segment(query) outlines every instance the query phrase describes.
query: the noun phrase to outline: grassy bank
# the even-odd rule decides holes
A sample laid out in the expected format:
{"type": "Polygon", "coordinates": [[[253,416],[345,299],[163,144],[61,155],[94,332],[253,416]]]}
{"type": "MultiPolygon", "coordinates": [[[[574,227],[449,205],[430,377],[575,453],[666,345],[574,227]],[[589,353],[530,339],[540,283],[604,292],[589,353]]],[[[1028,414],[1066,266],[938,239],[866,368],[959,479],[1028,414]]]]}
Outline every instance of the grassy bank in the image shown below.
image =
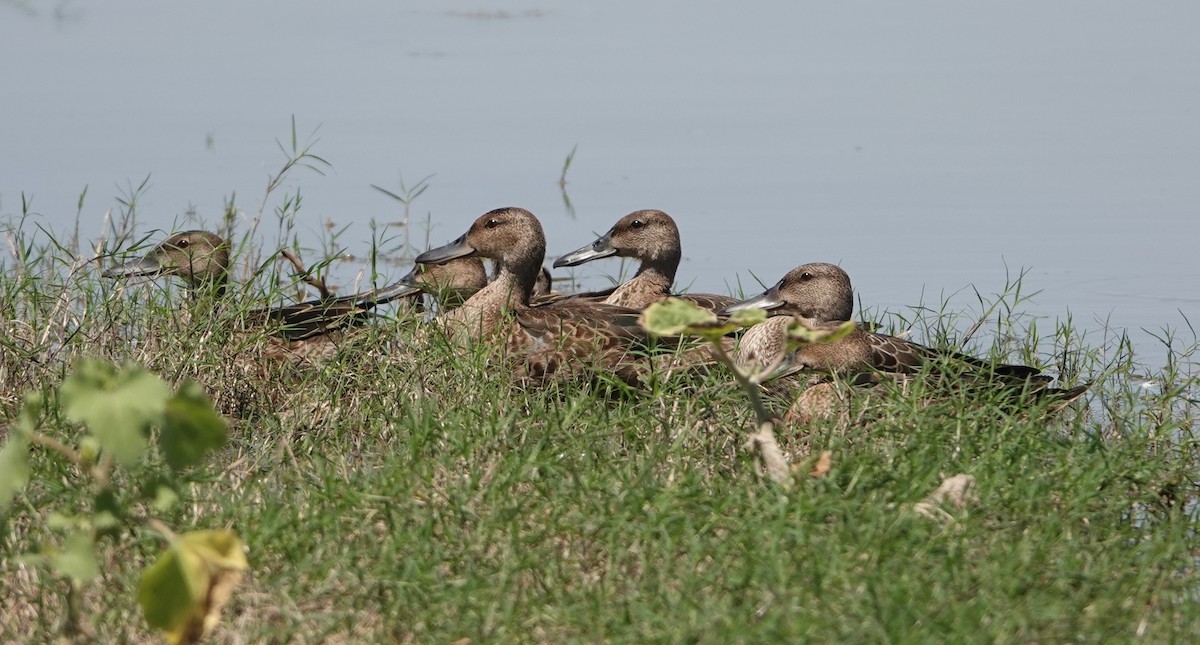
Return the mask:
{"type": "MultiPolygon", "coordinates": [[[[1047,366],[1072,384],[1097,380],[1087,398],[1051,418],[995,397],[950,396],[930,403],[920,387],[850,397],[843,415],[777,431],[796,468],[796,484],[788,490],[762,480],[742,445],[755,417],[726,373],[659,380],[645,393],[612,394],[577,382],[532,391],[515,388],[504,371],[428,337],[416,317],[397,311],[349,340],[335,358],[322,364],[264,368],[253,362],[255,341],[239,339],[206,310],[189,311],[178,286],[101,283],[94,249],[55,239],[11,217],[0,285],[0,419],[16,417],[25,391],[52,391],[80,355],[138,362],[173,384],[196,378],[232,423],[231,441],[199,474],[181,501],[161,515],[175,529],[234,527],[249,547],[250,572],[230,603],[212,642],[769,641],[1182,641],[1200,633],[1196,578],[1197,464],[1195,342],[1173,345],[1169,363],[1143,388],[1123,343],[1088,348],[1069,325],[1033,336],[1019,315],[1020,285],[1005,294],[968,350],[1047,366]],[[974,496],[928,517],[913,510],[946,478],[961,472],[975,478],[974,496]],[[828,472],[815,463],[824,450],[831,454],[828,472]]],[[[46,508],[90,509],[90,492],[73,486],[74,466],[45,451],[34,452],[34,477],[0,522],[0,642],[53,640],[63,624],[66,583],[21,558],[62,538],[46,525],[46,508]]],[[[134,597],[139,574],[162,547],[129,517],[121,540],[101,542],[102,576],[82,589],[82,617],[99,642],[154,640],[134,597]]],[[[241,277],[255,277],[229,308],[254,306],[295,289],[262,248],[239,238],[241,277]]],[[[956,345],[969,326],[932,315],[913,324],[930,344],[956,345]]],[[[46,429],[70,444],[76,431],[52,412],[46,429]]],[[[791,402],[782,395],[771,402],[780,412],[791,402]]]]}

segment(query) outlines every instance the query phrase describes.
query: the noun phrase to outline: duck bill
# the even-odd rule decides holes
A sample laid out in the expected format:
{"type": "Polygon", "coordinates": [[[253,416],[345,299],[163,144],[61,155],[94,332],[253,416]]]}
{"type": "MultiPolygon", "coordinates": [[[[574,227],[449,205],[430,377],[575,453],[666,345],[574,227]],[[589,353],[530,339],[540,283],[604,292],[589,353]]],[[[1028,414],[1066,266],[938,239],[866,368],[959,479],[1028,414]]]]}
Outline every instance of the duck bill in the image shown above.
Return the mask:
{"type": "Polygon", "coordinates": [[[421,291],[426,286],[421,279],[421,271],[419,266],[414,266],[412,270],[406,275],[397,281],[396,286],[403,286],[416,291],[421,291]]]}
{"type": "Polygon", "coordinates": [[[730,305],[721,309],[718,313],[723,315],[727,315],[736,312],[756,308],[763,309],[769,311],[780,308],[785,304],[779,294],[780,285],[778,283],[758,296],[730,305]]]}
{"type": "Polygon", "coordinates": [[[102,276],[106,278],[122,278],[148,276],[154,276],[159,274],[164,269],[151,255],[143,258],[113,267],[107,269],[102,272],[102,276]]]}
{"type": "Polygon", "coordinates": [[[475,254],[477,251],[466,242],[466,236],[465,234],[455,241],[443,246],[432,249],[421,254],[414,261],[419,264],[441,264],[456,258],[469,257],[475,254]]]}
{"type": "Polygon", "coordinates": [[[554,263],[555,268],[574,266],[598,259],[615,255],[617,251],[611,244],[611,231],[592,243],[579,249],[559,257],[554,263]]]}
{"type": "Polygon", "coordinates": [[[417,271],[415,267],[410,273],[396,282],[366,295],[362,301],[377,305],[418,294],[422,292],[421,285],[414,282],[417,277],[417,271]]]}

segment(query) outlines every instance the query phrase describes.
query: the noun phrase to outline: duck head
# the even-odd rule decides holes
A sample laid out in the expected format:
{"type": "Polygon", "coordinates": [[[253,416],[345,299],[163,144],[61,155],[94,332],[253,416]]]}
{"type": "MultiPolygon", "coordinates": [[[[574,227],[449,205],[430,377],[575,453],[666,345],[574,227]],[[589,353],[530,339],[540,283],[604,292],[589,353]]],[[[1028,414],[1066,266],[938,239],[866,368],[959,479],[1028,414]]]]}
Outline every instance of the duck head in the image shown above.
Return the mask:
{"type": "Polygon", "coordinates": [[[424,292],[431,295],[438,301],[444,304],[458,304],[487,285],[487,277],[482,261],[477,257],[460,257],[438,264],[416,264],[409,273],[398,282],[412,289],[407,295],[424,292]]]}
{"type": "Polygon", "coordinates": [[[228,243],[216,234],[198,229],[174,234],[157,245],[141,259],[107,269],[101,274],[107,278],[120,278],[167,275],[180,277],[194,289],[209,286],[216,286],[222,290],[227,280],[230,261],[230,252],[228,243]]]}
{"type": "Polygon", "coordinates": [[[755,308],[765,309],[771,314],[790,315],[800,317],[814,323],[840,322],[850,320],[853,315],[853,292],[848,274],[836,265],[824,263],[811,263],[797,267],[784,276],[780,281],[759,295],[724,308],[718,313],[727,314],[746,309],[755,308]]]}
{"type": "Polygon", "coordinates": [[[516,280],[526,300],[532,292],[543,262],[545,253],[545,237],[541,224],[533,214],[524,209],[512,207],[493,210],[477,218],[466,233],[451,243],[422,253],[414,260],[419,264],[442,264],[456,258],[480,257],[495,260],[498,272],[497,280],[516,280]]]}
{"type": "Polygon", "coordinates": [[[613,256],[635,258],[646,264],[662,266],[672,280],[681,257],[680,235],[676,224],[668,214],[659,210],[639,210],[622,217],[609,231],[590,244],[558,258],[553,267],[574,266],[594,260],[613,256]]]}

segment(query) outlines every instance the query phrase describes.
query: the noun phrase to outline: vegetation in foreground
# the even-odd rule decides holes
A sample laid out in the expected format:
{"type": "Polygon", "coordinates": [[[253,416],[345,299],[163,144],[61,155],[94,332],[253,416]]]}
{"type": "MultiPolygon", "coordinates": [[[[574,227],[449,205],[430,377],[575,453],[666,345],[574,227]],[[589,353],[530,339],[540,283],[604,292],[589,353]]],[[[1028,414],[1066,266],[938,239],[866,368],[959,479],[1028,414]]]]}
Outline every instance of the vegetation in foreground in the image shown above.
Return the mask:
{"type": "MultiPolygon", "coordinates": [[[[1169,339],[1169,360],[1144,388],[1126,342],[1089,347],[1068,324],[1043,337],[1019,316],[1020,285],[999,296],[967,348],[980,355],[1052,366],[1069,385],[1096,380],[1087,398],[1050,419],[999,398],[951,395],[930,402],[921,385],[852,397],[845,414],[775,432],[795,471],[787,488],[762,477],[743,445],[757,418],[727,372],[663,379],[633,393],[577,382],[530,390],[515,388],[504,371],[428,337],[415,317],[400,311],[355,335],[328,363],[265,367],[254,361],[253,341],[235,337],[211,312],[189,308],[184,290],[159,283],[124,285],[100,281],[96,252],[31,231],[29,218],[10,217],[0,289],[0,419],[18,419],[27,391],[46,397],[45,431],[68,445],[78,444],[82,430],[69,421],[54,393],[81,356],[141,364],[175,388],[196,380],[233,424],[225,447],[189,472],[178,501],[154,512],[177,532],[232,528],[247,546],[248,568],[210,639],[214,642],[681,641],[1180,641],[1200,632],[1197,591],[1196,341],[1169,339]],[[974,479],[974,491],[929,513],[921,505],[944,481],[961,473],[974,479]]],[[[95,501],[74,463],[34,448],[30,482],[0,517],[0,642],[53,641],[69,621],[72,584],[27,556],[59,547],[67,535],[47,519],[51,508],[89,514],[95,501]]],[[[100,574],[74,598],[86,634],[100,642],[155,640],[138,607],[138,579],[163,548],[127,516],[97,549],[100,574]]],[[[255,276],[234,308],[278,299],[292,284],[253,244],[243,243],[243,277],[255,276]]],[[[910,320],[930,345],[956,346],[964,336],[952,317],[910,320]]],[[[285,197],[278,213],[282,233],[295,214],[285,197]]],[[[767,403],[782,412],[791,401],[768,396],[767,403]]],[[[149,469],[127,475],[129,491],[149,469]]]]}

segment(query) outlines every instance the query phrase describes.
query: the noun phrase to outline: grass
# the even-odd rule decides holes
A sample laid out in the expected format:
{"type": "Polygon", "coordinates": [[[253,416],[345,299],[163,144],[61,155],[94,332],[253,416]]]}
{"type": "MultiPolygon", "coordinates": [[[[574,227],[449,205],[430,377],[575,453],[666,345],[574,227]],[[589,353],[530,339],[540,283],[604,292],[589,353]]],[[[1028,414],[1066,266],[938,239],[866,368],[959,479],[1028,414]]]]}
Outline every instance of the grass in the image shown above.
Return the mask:
{"type": "MultiPolygon", "coordinates": [[[[24,392],[57,386],[76,355],[138,361],[173,383],[198,378],[233,424],[232,442],[199,472],[184,501],[160,517],[176,531],[233,526],[249,547],[250,572],[227,608],[211,642],[350,642],[583,641],[648,642],[929,641],[1058,642],[1187,641],[1200,631],[1197,591],[1196,343],[1170,339],[1170,364],[1153,376],[1160,387],[1141,388],[1124,339],[1088,348],[1069,324],[1040,337],[1020,315],[1020,276],[1013,290],[980,302],[985,315],[946,321],[951,311],[913,312],[927,343],[957,345],[979,317],[987,320],[968,349],[1048,365],[1072,382],[1098,380],[1088,398],[1054,417],[1014,411],[999,398],[926,400],[919,387],[851,398],[849,415],[776,431],[798,468],[796,484],[788,490],[764,481],[741,446],[755,416],[727,373],[663,380],[646,394],[605,395],[580,382],[522,391],[480,356],[433,341],[410,315],[386,317],[354,338],[328,363],[265,370],[239,361],[252,350],[205,313],[175,314],[186,293],[161,283],[122,285],[100,282],[93,250],[29,229],[30,218],[13,217],[6,230],[10,252],[0,263],[0,418],[16,416],[24,392]],[[930,520],[911,508],[957,472],[975,477],[977,501],[930,520]],[[805,477],[818,451],[833,453],[827,476],[805,477]]],[[[63,623],[66,584],[20,559],[58,537],[45,527],[47,507],[89,510],[91,493],[74,486],[73,466],[39,451],[32,482],[0,521],[0,642],[55,640],[63,623]]],[[[135,603],[137,577],[162,547],[130,517],[121,540],[101,543],[104,575],[83,589],[82,615],[99,642],[154,641],[135,603]]],[[[247,235],[240,244],[243,277],[256,276],[232,309],[275,299],[294,286],[247,235]]],[[[132,240],[133,217],[116,217],[112,239],[132,240]]],[[[279,230],[284,245],[297,202],[286,198],[279,230]]],[[[76,430],[54,419],[50,430],[71,444],[76,430]]],[[[771,401],[781,412],[791,401],[779,395],[771,401]]]]}

